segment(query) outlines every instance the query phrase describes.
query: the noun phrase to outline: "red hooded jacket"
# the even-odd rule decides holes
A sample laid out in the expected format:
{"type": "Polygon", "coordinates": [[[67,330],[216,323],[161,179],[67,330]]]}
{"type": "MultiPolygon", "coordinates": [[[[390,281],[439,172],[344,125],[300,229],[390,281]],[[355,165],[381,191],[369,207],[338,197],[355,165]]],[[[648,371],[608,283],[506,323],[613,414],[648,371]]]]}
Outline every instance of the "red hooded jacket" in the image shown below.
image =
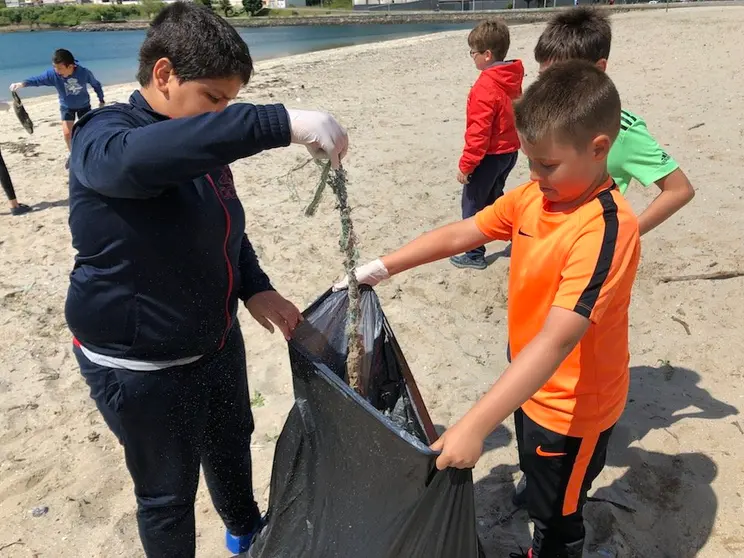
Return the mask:
{"type": "Polygon", "coordinates": [[[467,102],[467,121],[465,137],[465,145],[458,169],[469,176],[487,154],[511,153],[519,150],[520,145],[515,126],[512,101],[522,95],[522,83],[524,75],[524,68],[520,59],[496,64],[482,71],[471,90],[467,102]]]}

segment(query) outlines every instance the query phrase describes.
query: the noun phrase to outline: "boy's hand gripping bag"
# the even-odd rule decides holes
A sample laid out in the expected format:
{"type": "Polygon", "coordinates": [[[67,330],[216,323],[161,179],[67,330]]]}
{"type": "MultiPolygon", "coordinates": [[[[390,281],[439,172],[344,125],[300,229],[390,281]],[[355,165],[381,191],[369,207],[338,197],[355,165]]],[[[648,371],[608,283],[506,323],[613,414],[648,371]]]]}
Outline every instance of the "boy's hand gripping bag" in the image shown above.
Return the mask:
{"type": "Polygon", "coordinates": [[[358,379],[364,398],[348,387],[346,376],[347,337],[345,332],[348,291],[327,292],[304,312],[305,320],[297,328],[289,345],[295,400],[275,449],[267,523],[255,540],[247,556],[252,558],[476,558],[482,555],[476,531],[472,471],[450,469],[440,472],[435,467],[436,454],[427,447],[437,436],[402,353],[373,290],[366,286],[361,292],[361,327],[366,352],[358,379]]]}

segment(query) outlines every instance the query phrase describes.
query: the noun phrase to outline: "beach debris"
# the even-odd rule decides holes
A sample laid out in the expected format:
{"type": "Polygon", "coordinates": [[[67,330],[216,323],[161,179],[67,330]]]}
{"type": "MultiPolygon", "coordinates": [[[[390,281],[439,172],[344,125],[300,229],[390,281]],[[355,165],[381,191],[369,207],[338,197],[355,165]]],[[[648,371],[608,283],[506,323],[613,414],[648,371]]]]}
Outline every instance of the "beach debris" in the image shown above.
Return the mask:
{"type": "Polygon", "coordinates": [[[658,359],[659,371],[663,371],[665,380],[667,381],[671,381],[675,373],[674,365],[673,367],[669,360],[658,359]]]}
{"type": "Polygon", "coordinates": [[[701,127],[705,125],[704,121],[703,123],[699,123],[692,126],[688,128],[688,131],[692,131],[693,130],[701,127]]]}
{"type": "Polygon", "coordinates": [[[0,147],[4,152],[21,154],[25,157],[37,157],[40,155],[37,149],[41,146],[38,144],[28,142],[25,140],[15,142],[13,141],[0,143],[0,147]]]}
{"type": "Polygon", "coordinates": [[[35,410],[39,407],[38,403],[32,402],[28,402],[28,403],[20,405],[15,405],[8,408],[7,411],[24,410],[35,410]]]}
{"type": "Polygon", "coordinates": [[[100,439],[100,435],[99,433],[95,431],[91,431],[88,435],[87,437],[88,441],[92,442],[96,442],[100,439]]]}
{"type": "Polygon", "coordinates": [[[685,281],[708,280],[723,280],[741,277],[744,277],[744,271],[733,270],[729,271],[721,271],[709,273],[674,276],[664,276],[658,279],[660,283],[679,282],[685,281]]]}
{"type": "Polygon", "coordinates": [[[2,551],[6,549],[17,545],[21,546],[25,546],[25,544],[21,539],[18,540],[10,543],[0,545],[0,551],[2,551]]]}
{"type": "Polygon", "coordinates": [[[605,503],[628,513],[636,513],[635,509],[629,506],[608,499],[596,497],[588,497],[587,500],[588,502],[599,503],[605,503]]]}
{"type": "MultiPolygon", "coordinates": [[[[315,193],[310,203],[305,210],[305,216],[309,217],[314,215],[321,200],[327,184],[331,168],[330,165],[322,165],[322,163],[318,163],[322,168],[321,176],[318,184],[316,187],[315,193]]],[[[310,160],[296,167],[289,172],[299,170],[308,164],[311,160],[310,160]]]]}
{"type": "Polygon", "coordinates": [[[684,329],[687,335],[691,335],[691,331],[689,325],[683,320],[682,319],[675,316],[671,316],[671,319],[676,322],[680,324],[684,329]]]}
{"type": "Polygon", "coordinates": [[[740,433],[744,435],[744,430],[738,421],[732,421],[732,423],[731,424],[735,426],[739,431],[740,433]]]}
{"type": "Polygon", "coordinates": [[[327,185],[335,192],[341,223],[341,233],[339,241],[339,247],[344,256],[344,265],[348,281],[348,290],[349,304],[347,314],[347,332],[349,341],[347,363],[347,374],[350,387],[362,395],[363,387],[359,383],[359,375],[363,358],[365,352],[362,335],[359,330],[361,311],[361,298],[359,292],[359,284],[356,277],[356,268],[358,260],[357,240],[351,217],[351,209],[348,203],[347,185],[347,175],[343,167],[336,169],[331,169],[331,162],[322,164],[321,176],[312,200],[304,212],[306,216],[314,215],[321,200],[327,185]]]}
{"type": "Polygon", "coordinates": [[[49,507],[47,506],[40,506],[33,508],[31,511],[31,515],[36,518],[42,517],[42,516],[46,515],[49,511],[49,507]]]}
{"type": "Polygon", "coordinates": [[[20,96],[14,91],[12,91],[13,102],[13,106],[16,116],[21,123],[24,128],[29,134],[33,134],[34,130],[34,126],[32,121],[27,112],[23,106],[20,96]]]}

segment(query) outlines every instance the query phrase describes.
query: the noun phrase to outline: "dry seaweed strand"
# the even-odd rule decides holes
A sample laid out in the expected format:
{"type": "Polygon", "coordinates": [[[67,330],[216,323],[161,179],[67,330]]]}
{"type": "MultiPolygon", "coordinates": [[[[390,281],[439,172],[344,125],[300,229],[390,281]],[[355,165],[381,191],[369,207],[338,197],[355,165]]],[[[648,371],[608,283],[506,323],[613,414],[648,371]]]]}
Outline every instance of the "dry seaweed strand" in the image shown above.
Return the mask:
{"type": "Polygon", "coordinates": [[[339,243],[340,249],[344,256],[344,267],[349,280],[348,291],[349,302],[346,321],[346,330],[348,339],[347,374],[350,387],[362,395],[363,389],[359,382],[359,378],[364,351],[363,339],[359,331],[361,313],[359,285],[356,276],[356,270],[358,259],[357,241],[351,217],[351,209],[348,203],[346,171],[341,167],[337,170],[331,168],[330,162],[323,166],[322,174],[313,199],[305,212],[305,216],[313,216],[321,200],[326,186],[330,186],[336,196],[341,220],[341,233],[339,243]]]}
{"type": "Polygon", "coordinates": [[[725,280],[744,276],[744,271],[732,270],[730,271],[720,271],[709,273],[675,276],[667,276],[659,278],[659,282],[663,283],[678,282],[704,280],[725,280]]]}

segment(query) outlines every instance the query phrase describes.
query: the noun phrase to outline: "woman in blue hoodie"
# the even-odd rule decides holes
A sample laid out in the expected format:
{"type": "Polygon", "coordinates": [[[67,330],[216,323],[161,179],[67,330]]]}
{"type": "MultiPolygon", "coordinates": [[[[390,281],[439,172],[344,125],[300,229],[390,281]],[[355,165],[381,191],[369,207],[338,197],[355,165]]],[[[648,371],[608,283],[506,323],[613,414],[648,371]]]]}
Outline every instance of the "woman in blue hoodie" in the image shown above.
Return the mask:
{"type": "Polygon", "coordinates": [[[91,110],[90,98],[87,88],[87,84],[93,88],[99,100],[99,106],[105,106],[104,95],[101,83],[97,80],[90,70],[78,64],[71,52],[65,49],[59,49],[54,52],[52,60],[53,67],[43,74],[26,79],[22,82],[14,83],[10,86],[10,91],[16,91],[21,88],[28,87],[50,86],[56,88],[59,96],[63,135],[68,149],[70,149],[72,129],[75,121],[91,110]]]}

